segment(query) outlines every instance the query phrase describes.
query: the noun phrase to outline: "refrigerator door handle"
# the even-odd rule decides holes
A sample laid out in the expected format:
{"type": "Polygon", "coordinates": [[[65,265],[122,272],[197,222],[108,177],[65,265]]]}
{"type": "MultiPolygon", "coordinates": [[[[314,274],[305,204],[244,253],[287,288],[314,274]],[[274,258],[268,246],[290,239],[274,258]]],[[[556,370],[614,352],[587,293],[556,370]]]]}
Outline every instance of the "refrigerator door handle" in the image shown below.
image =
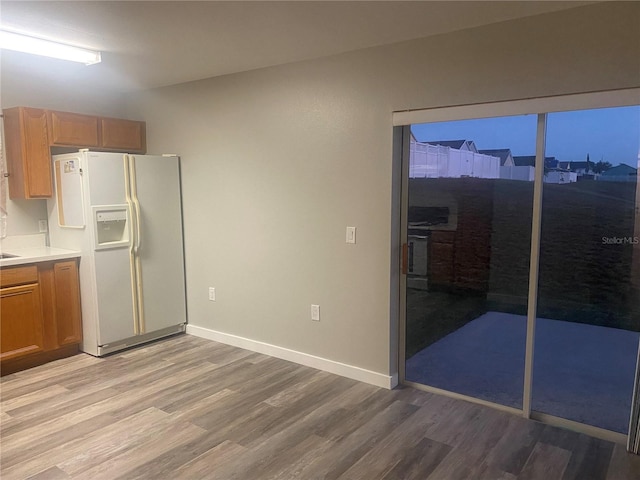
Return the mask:
{"type": "Polygon", "coordinates": [[[141,237],[140,226],[141,222],[140,205],[137,195],[137,183],[135,157],[129,155],[130,187],[132,200],[135,212],[135,229],[133,253],[134,259],[135,277],[136,281],[135,285],[136,293],[135,297],[138,311],[138,322],[139,333],[146,333],[144,308],[141,261],[139,251],[141,244],[141,237]]]}
{"type": "Polygon", "coordinates": [[[131,291],[132,289],[134,334],[136,335],[140,334],[139,310],[137,289],[138,281],[138,271],[136,265],[135,239],[137,232],[135,221],[134,208],[131,193],[131,183],[130,160],[128,155],[123,155],[124,165],[125,189],[126,202],[128,207],[130,240],[129,249],[130,272],[131,278],[131,291]]]}
{"type": "Polygon", "coordinates": [[[135,157],[131,156],[130,159],[130,165],[131,179],[130,177],[132,199],[135,210],[135,229],[136,231],[134,245],[135,243],[134,251],[136,255],[137,255],[141,245],[140,222],[141,223],[140,205],[139,201],[137,197],[137,189],[136,187],[137,183],[135,163],[135,157]]]}
{"type": "Polygon", "coordinates": [[[135,211],[135,218],[136,216],[135,227],[136,232],[135,234],[134,251],[137,256],[139,250],[141,246],[140,223],[140,205],[137,197],[133,197],[133,203],[135,211]]]}
{"type": "Polygon", "coordinates": [[[137,241],[136,238],[138,232],[137,225],[137,216],[134,211],[134,202],[132,192],[131,163],[128,155],[124,155],[124,166],[125,188],[125,196],[128,207],[129,219],[130,244],[132,249],[132,253],[136,253],[134,249],[137,241]]]}
{"type": "Polygon", "coordinates": [[[134,251],[133,243],[131,243],[129,250],[129,256],[131,280],[131,286],[133,305],[134,335],[137,335],[141,333],[140,320],[139,316],[138,285],[139,282],[138,277],[137,261],[136,263],[137,256],[134,251]]]}
{"type": "Polygon", "coordinates": [[[146,333],[145,314],[144,310],[143,291],[142,277],[141,262],[140,256],[136,253],[135,258],[134,266],[136,274],[135,276],[136,280],[135,288],[136,292],[135,299],[136,297],[136,303],[138,310],[138,333],[142,334],[146,333]]]}

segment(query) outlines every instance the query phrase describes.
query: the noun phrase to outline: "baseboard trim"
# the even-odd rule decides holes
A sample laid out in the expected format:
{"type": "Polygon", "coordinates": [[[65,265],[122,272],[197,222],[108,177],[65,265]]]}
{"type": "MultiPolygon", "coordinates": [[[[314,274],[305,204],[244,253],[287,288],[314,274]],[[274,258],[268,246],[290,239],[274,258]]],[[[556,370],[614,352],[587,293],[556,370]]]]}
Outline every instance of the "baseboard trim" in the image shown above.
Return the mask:
{"type": "Polygon", "coordinates": [[[397,375],[386,375],[358,367],[274,345],[193,325],[187,324],[186,333],[195,336],[211,340],[263,354],[289,361],[377,386],[388,389],[394,388],[398,383],[397,375]]]}

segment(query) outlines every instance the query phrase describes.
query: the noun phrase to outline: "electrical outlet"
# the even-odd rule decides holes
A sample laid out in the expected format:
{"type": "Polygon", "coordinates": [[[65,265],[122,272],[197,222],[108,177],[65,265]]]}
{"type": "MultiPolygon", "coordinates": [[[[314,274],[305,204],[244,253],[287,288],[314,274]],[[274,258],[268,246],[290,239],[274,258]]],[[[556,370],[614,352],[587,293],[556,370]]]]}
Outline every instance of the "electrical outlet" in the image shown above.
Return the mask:
{"type": "Polygon", "coordinates": [[[209,300],[211,301],[215,301],[216,299],[215,292],[215,288],[213,287],[209,287],[208,296],[209,294],[209,300]]]}
{"type": "Polygon", "coordinates": [[[311,308],[311,319],[314,321],[320,321],[320,306],[318,305],[313,305],[312,303],[311,308]]]}
{"type": "Polygon", "coordinates": [[[38,223],[39,233],[46,233],[48,230],[48,225],[47,220],[39,220],[38,223]]]}

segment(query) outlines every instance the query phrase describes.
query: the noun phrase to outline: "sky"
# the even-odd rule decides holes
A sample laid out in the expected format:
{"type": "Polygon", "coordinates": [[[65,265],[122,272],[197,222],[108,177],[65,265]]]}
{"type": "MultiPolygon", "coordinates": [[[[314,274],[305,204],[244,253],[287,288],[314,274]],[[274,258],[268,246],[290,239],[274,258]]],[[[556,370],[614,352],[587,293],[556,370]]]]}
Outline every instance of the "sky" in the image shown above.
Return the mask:
{"type": "MultiPolygon", "coordinates": [[[[562,161],[585,161],[588,153],[591,162],[607,161],[614,165],[625,163],[634,167],[638,166],[640,150],[640,106],[613,108],[554,113],[547,114],[546,156],[553,156],[562,161]]],[[[485,149],[510,148],[514,155],[535,155],[536,128],[537,116],[532,115],[518,116],[412,125],[412,130],[418,141],[449,140],[465,139],[474,141],[478,150],[485,149]]]]}

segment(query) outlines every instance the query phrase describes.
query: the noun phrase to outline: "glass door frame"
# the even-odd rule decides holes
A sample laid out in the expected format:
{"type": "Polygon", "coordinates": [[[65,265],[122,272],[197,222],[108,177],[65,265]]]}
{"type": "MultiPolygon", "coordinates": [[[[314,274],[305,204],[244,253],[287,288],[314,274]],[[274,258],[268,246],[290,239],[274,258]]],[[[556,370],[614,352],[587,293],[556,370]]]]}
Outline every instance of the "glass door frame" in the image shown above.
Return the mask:
{"type": "MultiPolygon", "coordinates": [[[[399,290],[398,375],[400,383],[422,390],[485,405],[545,423],[569,429],[621,444],[627,444],[629,436],[624,434],[532,410],[532,390],[535,334],[538,298],[538,284],[542,213],[542,206],[547,113],[640,105],[640,88],[618,90],[500,102],[393,112],[394,138],[402,137],[401,160],[401,185],[399,251],[399,290]],[[406,358],[407,286],[409,177],[409,146],[412,124],[523,115],[537,115],[536,154],[530,260],[525,363],[523,390],[523,407],[519,409],[406,380],[406,358]]],[[[639,349],[636,377],[640,366],[640,353],[639,349]]],[[[636,195],[640,199],[640,183],[636,195]]]]}

